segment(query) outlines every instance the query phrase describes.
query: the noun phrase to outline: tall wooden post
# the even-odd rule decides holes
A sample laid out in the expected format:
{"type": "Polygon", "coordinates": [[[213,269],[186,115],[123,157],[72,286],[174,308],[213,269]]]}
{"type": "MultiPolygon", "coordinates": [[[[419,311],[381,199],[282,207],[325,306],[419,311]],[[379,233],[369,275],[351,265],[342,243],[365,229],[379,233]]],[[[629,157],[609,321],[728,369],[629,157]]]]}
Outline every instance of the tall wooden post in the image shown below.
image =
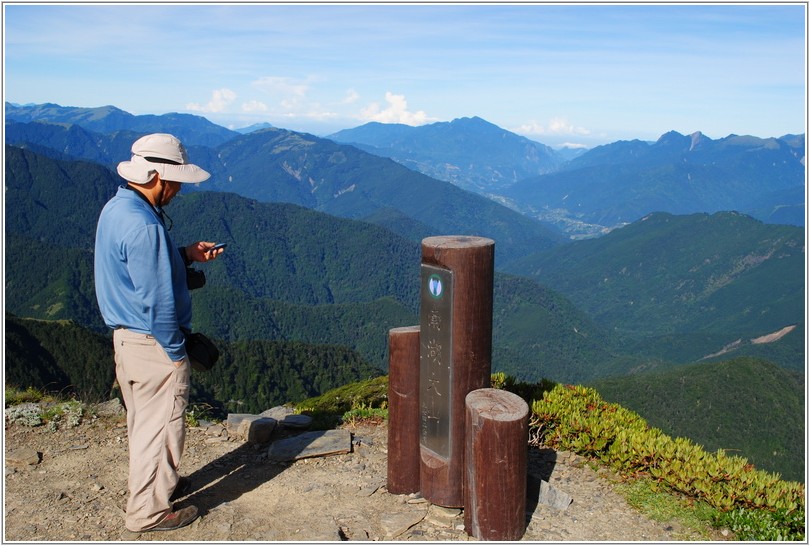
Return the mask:
{"type": "Polygon", "coordinates": [[[486,388],[470,392],[466,398],[466,458],[464,519],[467,533],[480,540],[492,540],[507,541],[519,540],[525,532],[526,514],[528,447],[528,404],[520,397],[507,391],[486,388]]]}
{"type": "Polygon", "coordinates": [[[389,409],[388,430],[388,457],[387,490],[393,494],[407,494],[420,492],[420,443],[419,436],[420,424],[419,401],[419,368],[420,364],[419,325],[389,329],[389,375],[388,398],[389,409]]]}
{"type": "Polygon", "coordinates": [[[422,496],[434,504],[446,507],[464,507],[463,484],[465,447],[464,434],[465,398],[471,391],[489,386],[491,373],[494,254],[494,241],[488,238],[461,236],[428,237],[422,241],[420,332],[420,427],[421,464],[420,479],[422,496]]]}

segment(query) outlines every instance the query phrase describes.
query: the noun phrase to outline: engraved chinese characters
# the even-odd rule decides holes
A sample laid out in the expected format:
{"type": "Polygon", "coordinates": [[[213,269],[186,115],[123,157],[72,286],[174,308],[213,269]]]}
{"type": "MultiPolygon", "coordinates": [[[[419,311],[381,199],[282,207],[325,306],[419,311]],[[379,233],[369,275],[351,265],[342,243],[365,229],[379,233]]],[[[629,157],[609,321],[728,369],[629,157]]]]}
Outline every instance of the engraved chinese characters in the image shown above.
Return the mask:
{"type": "Polygon", "coordinates": [[[420,374],[420,413],[421,417],[420,440],[422,446],[445,458],[449,458],[451,441],[450,431],[451,413],[452,361],[452,296],[453,276],[451,271],[423,264],[421,277],[422,281],[420,323],[424,325],[421,335],[420,374]]]}

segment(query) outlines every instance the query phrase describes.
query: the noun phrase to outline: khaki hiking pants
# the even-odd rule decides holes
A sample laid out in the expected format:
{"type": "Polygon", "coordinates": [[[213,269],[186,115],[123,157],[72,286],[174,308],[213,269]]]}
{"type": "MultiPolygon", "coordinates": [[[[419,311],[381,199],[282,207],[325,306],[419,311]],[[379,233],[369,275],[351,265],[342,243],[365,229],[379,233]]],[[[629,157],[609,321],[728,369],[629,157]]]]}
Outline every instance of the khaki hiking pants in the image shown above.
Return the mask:
{"type": "Polygon", "coordinates": [[[184,415],[189,395],[190,365],[188,358],[177,368],[163,349],[152,336],[138,333],[125,329],[116,329],[113,336],[115,353],[116,375],[126,405],[129,448],[129,496],[126,512],[125,525],[130,531],[139,532],[154,526],[173,509],[169,499],[179,480],[178,468],[185,443],[185,424],[184,415]]]}

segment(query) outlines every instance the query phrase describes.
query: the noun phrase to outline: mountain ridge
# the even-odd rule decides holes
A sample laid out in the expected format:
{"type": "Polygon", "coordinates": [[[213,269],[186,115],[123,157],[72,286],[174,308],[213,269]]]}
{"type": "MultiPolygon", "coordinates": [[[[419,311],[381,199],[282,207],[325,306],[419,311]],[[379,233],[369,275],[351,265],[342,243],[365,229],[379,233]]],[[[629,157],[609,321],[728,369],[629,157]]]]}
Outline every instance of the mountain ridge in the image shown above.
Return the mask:
{"type": "MultiPolygon", "coordinates": [[[[510,263],[506,270],[516,274],[522,273],[564,294],[602,325],[634,338],[695,333],[722,334],[732,338],[714,346],[714,351],[746,332],[753,338],[803,321],[805,247],[802,229],[796,227],[765,224],[746,215],[726,212],[710,214],[704,213],[680,216],[667,213],[653,213],[636,222],[600,238],[580,241],[510,263]],[[701,237],[710,232],[713,238],[701,237]]],[[[692,356],[695,360],[711,352],[704,346],[694,345],[692,356]]]]}
{"type": "MultiPolygon", "coordinates": [[[[485,236],[499,240],[495,259],[505,262],[532,249],[547,248],[565,241],[556,230],[481,196],[463,190],[449,183],[435,180],[393,162],[329,140],[281,129],[270,128],[234,137],[216,148],[196,146],[189,149],[197,164],[212,173],[212,178],[199,188],[191,187],[187,191],[206,189],[237,193],[246,197],[266,201],[289,202],[345,218],[374,218],[386,224],[379,212],[387,210],[398,212],[436,232],[485,236]]],[[[39,124],[6,124],[8,144],[30,147],[30,143],[52,147],[62,153],[69,148],[67,128],[56,129],[39,124]]],[[[93,144],[78,148],[89,160],[98,161],[113,170],[122,156],[127,158],[130,152],[121,150],[122,132],[108,136],[88,135],[82,130],[83,138],[93,144]]],[[[412,226],[391,222],[388,227],[404,229],[403,234],[412,235],[412,226]]]]}
{"type": "Polygon", "coordinates": [[[617,403],[643,416],[650,425],[673,437],[688,437],[711,453],[719,449],[735,452],[743,438],[747,438],[745,457],[759,468],[781,472],[788,480],[803,481],[804,470],[803,457],[803,377],[763,360],[747,357],[738,357],[717,362],[692,364],[671,370],[647,372],[623,377],[597,380],[588,383],[606,400],[617,403]],[[779,431],[779,435],[761,435],[762,430],[779,431]],[[723,420],[712,418],[723,414],[723,420]]]}
{"type": "Polygon", "coordinates": [[[449,122],[438,122],[417,127],[384,124],[373,122],[351,129],[343,130],[325,137],[340,142],[361,146],[370,153],[390,157],[400,163],[434,178],[451,182],[460,187],[481,194],[495,193],[523,178],[556,170],[563,161],[550,147],[502,129],[479,117],[475,116],[455,119],[449,122]]]}

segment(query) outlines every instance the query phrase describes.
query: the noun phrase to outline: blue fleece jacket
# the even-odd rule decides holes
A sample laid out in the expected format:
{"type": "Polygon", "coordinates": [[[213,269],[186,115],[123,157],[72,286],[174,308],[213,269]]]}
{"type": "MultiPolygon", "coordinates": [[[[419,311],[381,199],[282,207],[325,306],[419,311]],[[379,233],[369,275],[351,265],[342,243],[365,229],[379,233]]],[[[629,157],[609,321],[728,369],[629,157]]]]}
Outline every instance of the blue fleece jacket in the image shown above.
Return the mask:
{"type": "Polygon", "coordinates": [[[186,355],[182,328],[191,328],[191,299],[187,285],[184,261],[171,239],[155,209],[133,190],[122,186],[101,212],[97,227],[95,246],[95,283],[97,300],[106,325],[111,328],[123,327],[141,333],[152,335],[173,361],[181,361],[186,355]]]}

